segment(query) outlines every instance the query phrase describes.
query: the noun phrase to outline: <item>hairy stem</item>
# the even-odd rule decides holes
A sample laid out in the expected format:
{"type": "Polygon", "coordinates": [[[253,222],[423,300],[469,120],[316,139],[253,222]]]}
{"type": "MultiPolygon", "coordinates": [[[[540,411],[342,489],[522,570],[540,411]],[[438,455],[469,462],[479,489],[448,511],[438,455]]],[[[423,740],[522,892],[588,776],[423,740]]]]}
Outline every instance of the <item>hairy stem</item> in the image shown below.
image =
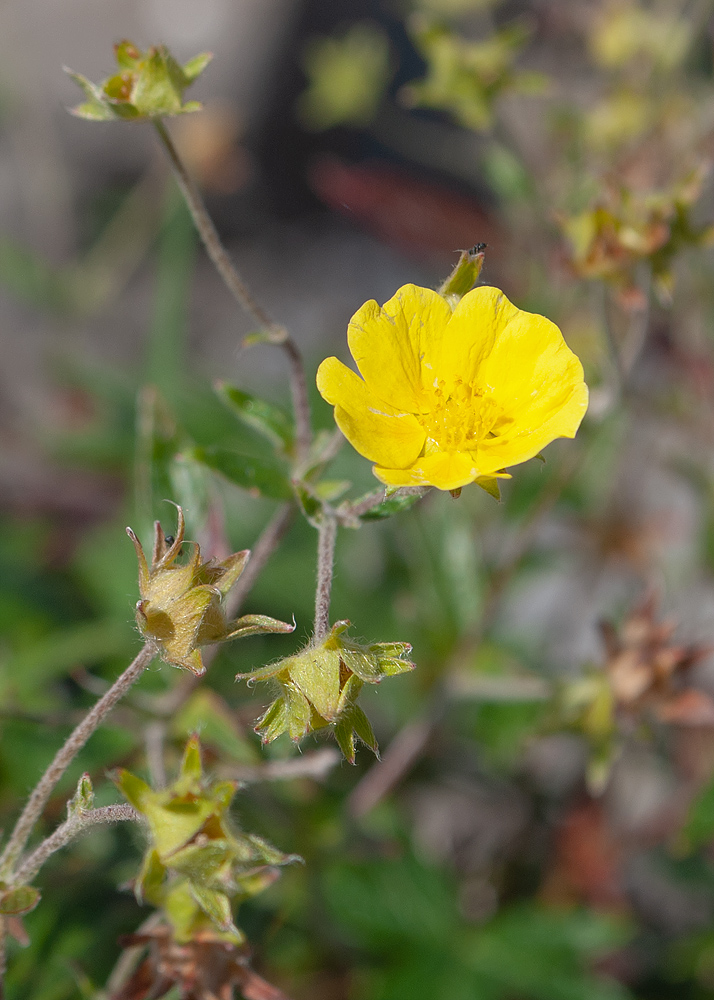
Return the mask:
{"type": "Polygon", "coordinates": [[[95,825],[127,821],[142,821],[140,814],[129,804],[117,804],[82,812],[78,812],[71,816],[50,835],[22,862],[14,876],[14,880],[19,884],[26,884],[31,881],[50,856],[68,844],[83,831],[95,825]]]}
{"type": "Polygon", "coordinates": [[[329,630],[329,613],[333,574],[334,556],[337,528],[337,523],[333,514],[325,510],[318,531],[317,576],[317,581],[315,603],[314,642],[317,643],[324,639],[329,630]]]}
{"type": "Polygon", "coordinates": [[[209,256],[228,289],[244,310],[255,318],[258,323],[274,335],[275,341],[286,353],[290,366],[290,383],[296,426],[297,457],[300,462],[306,458],[312,439],[309,402],[305,372],[300,352],[295,343],[284,328],[274,322],[254,297],[232,262],[208,213],[199,190],[187,170],[163,122],[155,118],[154,125],[172,166],[176,179],[201,239],[209,256]]]}
{"type": "Polygon", "coordinates": [[[156,650],[153,644],[147,642],[133,661],[73,731],[55,757],[37,784],[16,824],[0,859],[0,876],[8,878],[24,849],[28,839],[54,788],[76,755],[118,702],[143,672],[155,656],[156,650]]]}

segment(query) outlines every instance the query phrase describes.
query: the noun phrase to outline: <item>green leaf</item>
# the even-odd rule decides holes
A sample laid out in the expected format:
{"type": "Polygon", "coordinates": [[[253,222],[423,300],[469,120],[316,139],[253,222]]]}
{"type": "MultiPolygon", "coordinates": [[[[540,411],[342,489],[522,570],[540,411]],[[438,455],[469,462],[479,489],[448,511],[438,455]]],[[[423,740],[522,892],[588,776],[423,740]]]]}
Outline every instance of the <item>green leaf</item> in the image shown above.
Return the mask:
{"type": "Polygon", "coordinates": [[[323,509],[323,503],[317,496],[300,481],[294,481],[292,485],[296,497],[299,503],[301,511],[310,524],[318,529],[322,519],[323,509]]]}
{"type": "Polygon", "coordinates": [[[35,908],[40,900],[40,893],[36,888],[29,886],[21,886],[16,888],[8,890],[0,895],[0,914],[15,916],[29,912],[35,908]]]}
{"type": "Polygon", "coordinates": [[[216,393],[240,421],[253,429],[269,440],[273,446],[286,454],[290,453],[294,443],[294,429],[291,419],[280,409],[267,402],[228,383],[220,381],[215,385],[216,393]]]}
{"type": "Polygon", "coordinates": [[[388,497],[381,503],[365,513],[361,515],[360,519],[366,521],[381,520],[410,509],[429,490],[425,489],[417,492],[409,493],[396,493],[388,497]]]}
{"type": "Polygon", "coordinates": [[[222,475],[231,482],[256,496],[262,496],[278,500],[285,500],[293,498],[293,492],[286,474],[278,467],[260,459],[219,447],[196,447],[186,452],[187,457],[205,465],[222,475]]]}
{"type": "Polygon", "coordinates": [[[138,49],[133,43],[126,39],[114,45],[115,57],[120,68],[132,70],[136,68],[142,57],[142,53],[138,49]]]}
{"type": "Polygon", "coordinates": [[[200,746],[197,736],[192,736],[188,741],[185,748],[180,770],[180,776],[182,779],[186,778],[191,781],[200,782],[203,773],[200,746]]]}
{"type": "Polygon", "coordinates": [[[143,813],[145,809],[147,798],[152,795],[152,791],[149,785],[141,779],[134,775],[126,769],[121,769],[115,777],[115,783],[128,802],[138,811],[143,813]]]}
{"type": "Polygon", "coordinates": [[[321,130],[345,123],[365,125],[373,118],[391,76],[389,41],[384,31],[368,21],[354,23],[341,38],[313,38],[308,41],[303,57],[303,68],[308,79],[308,87],[300,97],[299,107],[302,120],[312,129],[321,130]]]}

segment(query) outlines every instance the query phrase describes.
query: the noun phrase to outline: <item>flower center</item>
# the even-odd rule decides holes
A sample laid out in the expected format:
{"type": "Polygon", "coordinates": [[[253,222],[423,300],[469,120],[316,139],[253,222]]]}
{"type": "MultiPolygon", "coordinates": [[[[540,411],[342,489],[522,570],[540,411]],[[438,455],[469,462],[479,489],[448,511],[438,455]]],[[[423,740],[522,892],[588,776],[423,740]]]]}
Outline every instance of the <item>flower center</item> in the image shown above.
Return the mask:
{"type": "Polygon", "coordinates": [[[490,395],[490,387],[484,388],[456,379],[448,388],[444,380],[434,380],[432,406],[428,413],[418,414],[417,418],[426,431],[427,438],[425,448],[426,455],[436,451],[457,452],[473,450],[479,442],[490,435],[501,414],[501,410],[490,395]]]}

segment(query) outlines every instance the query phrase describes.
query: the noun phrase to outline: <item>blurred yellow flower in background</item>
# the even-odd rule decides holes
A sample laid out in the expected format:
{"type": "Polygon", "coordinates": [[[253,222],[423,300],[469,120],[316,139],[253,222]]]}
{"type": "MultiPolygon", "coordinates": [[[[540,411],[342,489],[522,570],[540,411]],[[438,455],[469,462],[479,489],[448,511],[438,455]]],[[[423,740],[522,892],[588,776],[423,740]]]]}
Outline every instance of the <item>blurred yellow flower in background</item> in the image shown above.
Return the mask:
{"type": "Polygon", "coordinates": [[[544,317],[519,310],[496,288],[483,286],[466,293],[454,307],[435,291],[409,284],[402,287],[382,308],[373,300],[364,304],[349,323],[348,343],[362,378],[334,357],[322,361],[317,376],[318,390],[335,409],[335,421],[357,452],[374,462],[374,475],[389,486],[431,485],[443,490],[455,490],[472,482],[506,476],[504,469],[534,457],[556,437],[574,437],[587,408],[588,394],[580,361],[567,346],[558,327],[544,317]]]}

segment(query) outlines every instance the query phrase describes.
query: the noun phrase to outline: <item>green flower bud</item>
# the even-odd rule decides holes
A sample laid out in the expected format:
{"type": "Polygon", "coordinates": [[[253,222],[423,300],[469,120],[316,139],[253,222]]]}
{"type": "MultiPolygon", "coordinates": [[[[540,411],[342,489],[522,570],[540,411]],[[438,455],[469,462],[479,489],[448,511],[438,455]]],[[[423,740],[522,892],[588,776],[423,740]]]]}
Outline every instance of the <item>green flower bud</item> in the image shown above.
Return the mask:
{"type": "Polygon", "coordinates": [[[178,779],[167,789],[155,790],[139,778],[124,769],[116,776],[116,784],[133,807],[146,818],[151,839],[134,887],[137,899],[162,908],[171,924],[177,941],[189,941],[203,934],[240,944],[245,938],[233,921],[232,910],[236,903],[263,890],[277,877],[276,867],[300,860],[296,855],[285,855],[259,837],[235,831],[230,823],[228,811],[238,785],[231,781],[208,782],[203,775],[198,737],[193,736],[187,744],[178,779]]]}
{"type": "Polygon", "coordinates": [[[183,103],[183,91],[197,79],[212,58],[211,53],[201,53],[181,66],[164,45],[152,47],[143,52],[130,42],[125,40],[113,46],[119,71],[98,84],[94,84],[83,76],[66,68],[66,72],[84,90],[87,101],[70,110],[78,117],[99,121],[149,119],[175,115],[201,110],[201,103],[194,101],[183,103]]]}
{"type": "Polygon", "coordinates": [[[139,587],[141,598],[136,607],[136,621],[143,636],[156,644],[163,659],[170,664],[188,669],[198,676],[205,672],[200,650],[200,646],[259,633],[293,631],[295,626],[266,616],[248,615],[228,622],[221,603],[241,575],[250,555],[248,550],[235,553],[219,563],[211,561],[201,563],[200,547],[195,542],[189,562],[177,564],[184,540],[185,524],[182,508],[178,506],[178,530],[170,546],[159,522],[155,522],[155,537],[151,567],[147,562],[141,543],[130,527],[126,529],[135,547],[139,565],[139,587]]]}
{"type": "Polygon", "coordinates": [[[409,643],[385,643],[361,644],[344,635],[350,624],[347,620],[336,623],[323,641],[307,648],[295,655],[249,673],[237,675],[237,679],[247,679],[251,681],[274,680],[280,685],[280,693],[254,727],[265,744],[287,732],[293,741],[298,742],[311,731],[330,726],[345,757],[351,763],[355,763],[355,736],[377,755],[378,745],[369,722],[356,700],[364,683],[378,684],[384,677],[406,672],[414,668],[415,664],[403,658],[412,651],[409,643]]]}

